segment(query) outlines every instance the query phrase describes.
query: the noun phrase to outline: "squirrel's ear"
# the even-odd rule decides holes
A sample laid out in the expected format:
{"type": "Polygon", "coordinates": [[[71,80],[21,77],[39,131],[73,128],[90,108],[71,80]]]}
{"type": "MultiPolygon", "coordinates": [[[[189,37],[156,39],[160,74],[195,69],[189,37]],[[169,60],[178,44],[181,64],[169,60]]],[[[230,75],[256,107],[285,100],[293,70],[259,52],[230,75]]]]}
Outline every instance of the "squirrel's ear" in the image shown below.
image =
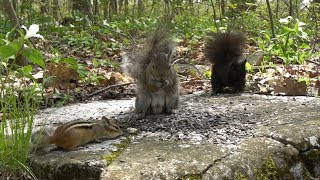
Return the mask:
{"type": "Polygon", "coordinates": [[[168,51],[167,58],[169,58],[171,56],[172,52],[172,48],[170,48],[169,53],[168,51]]]}

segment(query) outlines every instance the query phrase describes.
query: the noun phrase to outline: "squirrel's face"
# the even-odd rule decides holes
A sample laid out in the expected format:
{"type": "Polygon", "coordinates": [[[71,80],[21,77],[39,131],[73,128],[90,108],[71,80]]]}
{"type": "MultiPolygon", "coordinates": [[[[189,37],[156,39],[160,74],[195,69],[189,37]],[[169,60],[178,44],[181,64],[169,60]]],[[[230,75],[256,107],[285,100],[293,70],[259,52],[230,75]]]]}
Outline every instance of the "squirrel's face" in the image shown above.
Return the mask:
{"type": "Polygon", "coordinates": [[[159,54],[154,54],[153,58],[151,60],[150,65],[149,63],[148,69],[150,73],[153,77],[152,78],[157,81],[158,81],[164,85],[168,84],[167,80],[171,73],[172,73],[172,69],[171,63],[169,57],[169,55],[165,53],[157,53],[159,54]]]}

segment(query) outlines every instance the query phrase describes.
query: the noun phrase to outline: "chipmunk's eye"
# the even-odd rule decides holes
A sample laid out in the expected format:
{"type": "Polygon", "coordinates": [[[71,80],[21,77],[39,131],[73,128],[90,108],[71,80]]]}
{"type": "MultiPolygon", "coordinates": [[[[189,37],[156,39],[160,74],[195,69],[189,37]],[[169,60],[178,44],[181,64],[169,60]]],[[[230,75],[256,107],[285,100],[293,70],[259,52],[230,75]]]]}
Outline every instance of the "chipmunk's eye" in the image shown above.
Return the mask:
{"type": "Polygon", "coordinates": [[[152,68],[155,69],[155,66],[153,64],[152,68]]]}
{"type": "Polygon", "coordinates": [[[169,65],[168,68],[169,69],[172,67],[169,65]]]}

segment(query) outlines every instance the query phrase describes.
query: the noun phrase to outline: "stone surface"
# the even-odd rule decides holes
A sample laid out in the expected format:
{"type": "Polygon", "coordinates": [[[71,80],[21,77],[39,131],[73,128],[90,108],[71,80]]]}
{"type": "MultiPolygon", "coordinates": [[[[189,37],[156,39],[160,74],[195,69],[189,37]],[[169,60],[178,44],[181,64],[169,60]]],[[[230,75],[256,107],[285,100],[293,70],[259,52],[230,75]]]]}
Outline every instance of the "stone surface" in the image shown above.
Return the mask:
{"type": "Polygon", "coordinates": [[[320,178],[320,99],[308,97],[279,97],[247,94],[239,95],[210,96],[206,94],[198,94],[181,97],[181,107],[178,114],[149,116],[145,119],[135,120],[132,112],[134,100],[119,100],[92,102],[71,105],[60,108],[43,110],[36,118],[36,125],[56,125],[70,120],[95,118],[106,116],[117,120],[123,130],[136,129],[138,134],[134,135],[127,133],[123,136],[130,137],[130,141],[121,152],[116,144],[123,143],[124,139],[107,140],[102,143],[92,143],[71,152],[56,150],[41,154],[31,154],[32,167],[41,179],[154,179],[240,179],[244,178],[253,179],[301,179],[320,178]],[[108,165],[104,157],[112,157],[113,162],[108,165]]]}
{"type": "Polygon", "coordinates": [[[107,169],[106,174],[103,175],[102,179],[159,179],[163,178],[168,179],[176,179],[182,177],[187,174],[198,174],[205,170],[214,160],[220,158],[228,154],[228,149],[210,144],[191,144],[187,142],[167,141],[160,141],[153,139],[147,139],[139,140],[129,146],[124,153],[121,154],[107,169]]]}

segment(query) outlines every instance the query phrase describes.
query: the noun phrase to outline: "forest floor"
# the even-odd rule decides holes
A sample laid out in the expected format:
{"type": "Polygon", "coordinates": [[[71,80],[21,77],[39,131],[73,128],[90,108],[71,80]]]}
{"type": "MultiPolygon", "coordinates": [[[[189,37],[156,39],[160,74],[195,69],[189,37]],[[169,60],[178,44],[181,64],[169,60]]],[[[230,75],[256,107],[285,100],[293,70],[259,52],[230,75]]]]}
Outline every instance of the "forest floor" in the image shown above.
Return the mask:
{"type": "MultiPolygon", "coordinates": [[[[47,65],[46,69],[35,68],[33,71],[33,77],[39,82],[44,82],[44,90],[42,107],[44,108],[88,100],[119,99],[123,98],[134,97],[135,91],[135,87],[130,77],[124,76],[120,66],[122,57],[124,56],[126,47],[111,49],[105,49],[99,53],[102,54],[97,58],[97,50],[90,47],[82,47],[71,46],[69,41],[63,40],[53,36],[50,42],[37,42],[36,45],[41,50],[47,65]],[[50,81],[43,79],[50,78],[50,81]],[[56,51],[49,50],[52,49],[57,49],[56,51]],[[60,53],[56,53],[58,49],[60,53]]],[[[270,95],[297,95],[318,96],[320,93],[320,82],[317,77],[320,75],[319,70],[319,64],[316,59],[310,59],[304,63],[299,65],[283,65],[282,59],[276,58],[272,58],[267,62],[263,60],[265,55],[262,51],[258,50],[257,45],[248,42],[245,49],[245,54],[248,64],[247,69],[248,71],[246,79],[246,92],[270,95]]],[[[205,58],[203,53],[204,45],[203,40],[196,41],[192,41],[185,39],[181,39],[177,44],[176,50],[172,60],[175,64],[180,80],[180,94],[184,95],[203,90],[207,92],[211,90],[210,78],[211,74],[211,65],[205,58]]],[[[105,35],[100,35],[98,39],[102,43],[110,42],[110,37],[105,35]]]]}

